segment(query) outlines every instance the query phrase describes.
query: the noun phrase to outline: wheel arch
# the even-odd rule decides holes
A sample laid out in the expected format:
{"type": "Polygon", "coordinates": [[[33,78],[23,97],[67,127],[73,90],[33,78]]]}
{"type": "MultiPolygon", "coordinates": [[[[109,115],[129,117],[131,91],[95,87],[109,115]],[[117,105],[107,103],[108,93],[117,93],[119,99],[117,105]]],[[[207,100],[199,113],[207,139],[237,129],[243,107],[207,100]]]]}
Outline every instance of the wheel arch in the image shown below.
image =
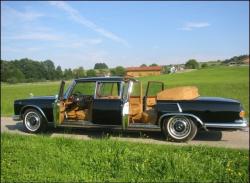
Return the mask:
{"type": "Polygon", "coordinates": [[[23,107],[22,108],[20,111],[21,118],[23,119],[24,112],[29,109],[35,109],[39,111],[46,121],[47,122],[48,122],[47,118],[45,114],[42,109],[38,106],[34,105],[27,105],[23,107]]]}
{"type": "Polygon", "coordinates": [[[168,114],[164,114],[160,116],[158,123],[160,126],[161,128],[164,120],[165,119],[169,118],[173,116],[184,116],[189,117],[195,121],[193,122],[196,122],[198,126],[198,127],[202,127],[202,128],[206,129],[205,125],[201,119],[195,115],[187,113],[166,113],[168,114]]]}

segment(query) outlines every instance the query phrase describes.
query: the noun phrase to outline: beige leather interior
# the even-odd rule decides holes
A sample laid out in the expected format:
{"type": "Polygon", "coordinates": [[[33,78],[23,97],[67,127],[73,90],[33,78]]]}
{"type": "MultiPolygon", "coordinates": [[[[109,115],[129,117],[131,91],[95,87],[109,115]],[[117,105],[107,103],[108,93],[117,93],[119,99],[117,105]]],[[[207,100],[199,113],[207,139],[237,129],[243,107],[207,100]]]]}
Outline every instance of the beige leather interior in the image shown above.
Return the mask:
{"type": "Polygon", "coordinates": [[[104,97],[103,95],[102,97],[98,97],[98,99],[119,99],[121,97],[117,96],[106,96],[104,97]]]}
{"type": "Polygon", "coordinates": [[[154,123],[155,123],[157,119],[157,112],[153,109],[149,109],[151,110],[147,110],[142,113],[142,121],[145,123],[151,123],[149,122],[154,123]]]}
{"type": "Polygon", "coordinates": [[[183,87],[177,87],[163,90],[163,91],[158,93],[157,96],[157,100],[191,100],[196,98],[200,96],[198,92],[198,88],[194,86],[185,86],[183,87]]]}
{"type": "Polygon", "coordinates": [[[139,96],[131,96],[129,100],[130,108],[129,115],[132,122],[139,122],[142,117],[143,108],[141,107],[143,106],[141,97],[139,96]]]}
{"type": "Polygon", "coordinates": [[[92,115],[90,111],[91,111],[92,106],[91,104],[90,109],[80,110],[77,106],[72,108],[69,110],[67,110],[67,107],[73,103],[69,100],[65,100],[67,101],[61,101],[60,104],[60,123],[62,123],[65,119],[65,117],[70,120],[91,120],[91,115],[92,115]]]}
{"type": "Polygon", "coordinates": [[[150,110],[150,109],[154,108],[154,107],[156,104],[156,96],[148,96],[146,99],[146,110],[150,110]]]}
{"type": "Polygon", "coordinates": [[[60,111],[59,118],[59,123],[61,123],[65,120],[64,119],[65,105],[63,101],[60,102],[59,111],[60,111]]]}

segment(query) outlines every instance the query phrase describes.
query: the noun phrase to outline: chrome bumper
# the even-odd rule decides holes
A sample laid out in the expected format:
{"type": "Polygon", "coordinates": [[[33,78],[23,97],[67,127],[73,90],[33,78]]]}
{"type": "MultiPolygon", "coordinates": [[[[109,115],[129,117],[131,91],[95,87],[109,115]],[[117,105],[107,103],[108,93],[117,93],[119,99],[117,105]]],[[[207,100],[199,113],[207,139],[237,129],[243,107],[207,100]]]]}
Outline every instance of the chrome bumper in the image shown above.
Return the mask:
{"type": "Polygon", "coordinates": [[[13,115],[12,118],[14,121],[21,121],[22,120],[20,115],[13,115]]]}
{"type": "Polygon", "coordinates": [[[223,123],[204,123],[205,127],[208,128],[214,128],[229,129],[243,129],[247,127],[248,125],[248,123],[246,119],[241,119],[243,120],[237,120],[233,122],[223,123]]]}

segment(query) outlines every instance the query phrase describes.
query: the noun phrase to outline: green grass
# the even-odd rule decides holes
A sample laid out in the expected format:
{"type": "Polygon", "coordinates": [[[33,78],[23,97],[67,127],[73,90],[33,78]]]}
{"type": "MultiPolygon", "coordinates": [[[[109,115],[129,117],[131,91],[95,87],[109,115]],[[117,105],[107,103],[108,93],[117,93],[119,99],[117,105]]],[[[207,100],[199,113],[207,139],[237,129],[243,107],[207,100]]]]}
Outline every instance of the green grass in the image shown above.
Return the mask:
{"type": "MultiPolygon", "coordinates": [[[[242,102],[248,117],[249,111],[249,71],[249,67],[221,67],[217,66],[219,67],[215,67],[184,73],[168,75],[153,76],[140,78],[143,83],[145,89],[146,87],[146,82],[150,80],[163,81],[167,87],[182,86],[193,85],[198,87],[199,91],[202,96],[212,96],[232,98],[238,99],[242,102]]],[[[13,115],[13,101],[16,99],[26,98],[29,97],[29,93],[33,93],[35,96],[44,95],[53,95],[58,94],[59,86],[60,82],[49,82],[45,83],[21,84],[10,85],[4,83],[1,88],[1,115],[8,116],[13,115]]]]}
{"type": "Polygon", "coordinates": [[[137,182],[210,182],[248,182],[249,170],[249,154],[248,150],[240,150],[221,148],[215,148],[203,146],[184,146],[162,145],[121,142],[109,139],[81,140],[62,138],[51,138],[47,136],[26,136],[3,133],[1,135],[1,182],[66,182],[91,181],[98,182],[102,181],[137,182]]]}

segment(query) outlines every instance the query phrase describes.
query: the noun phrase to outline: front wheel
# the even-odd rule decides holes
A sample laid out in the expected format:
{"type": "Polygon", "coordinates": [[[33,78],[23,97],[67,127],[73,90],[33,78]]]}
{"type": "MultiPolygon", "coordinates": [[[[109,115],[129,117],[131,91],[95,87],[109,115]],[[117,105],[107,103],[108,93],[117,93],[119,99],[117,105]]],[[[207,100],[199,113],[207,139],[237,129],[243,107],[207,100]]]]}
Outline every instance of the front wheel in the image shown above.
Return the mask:
{"type": "Polygon", "coordinates": [[[189,117],[183,116],[172,116],[172,117],[164,119],[162,127],[162,130],[167,139],[168,140],[178,142],[186,142],[192,140],[195,136],[197,132],[197,127],[195,123],[189,117]]]}
{"type": "Polygon", "coordinates": [[[46,128],[46,123],[42,115],[37,110],[33,109],[29,109],[25,111],[23,117],[23,122],[26,130],[30,133],[37,133],[45,130],[46,128]]]}

